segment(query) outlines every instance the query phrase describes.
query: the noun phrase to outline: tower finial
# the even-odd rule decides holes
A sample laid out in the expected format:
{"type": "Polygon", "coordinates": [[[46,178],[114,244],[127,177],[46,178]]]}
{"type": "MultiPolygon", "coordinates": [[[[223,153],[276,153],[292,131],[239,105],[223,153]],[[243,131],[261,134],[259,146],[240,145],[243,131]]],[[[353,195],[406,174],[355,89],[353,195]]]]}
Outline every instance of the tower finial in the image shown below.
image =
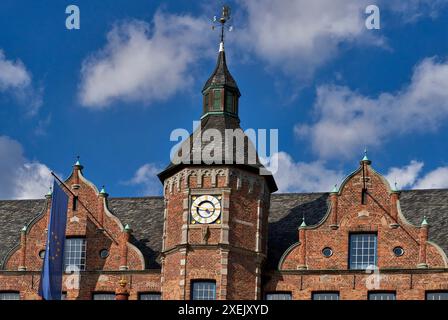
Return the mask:
{"type": "MultiPolygon", "coordinates": [[[[213,31],[215,29],[215,25],[219,25],[220,23],[221,32],[220,37],[220,41],[219,52],[225,51],[224,50],[224,35],[225,29],[228,24],[228,22],[231,18],[230,14],[231,12],[230,7],[226,5],[224,5],[222,9],[222,13],[220,18],[218,19],[215,15],[212,21],[216,24],[212,26],[213,31]]],[[[228,31],[232,31],[233,30],[233,26],[228,26],[228,31]]]]}

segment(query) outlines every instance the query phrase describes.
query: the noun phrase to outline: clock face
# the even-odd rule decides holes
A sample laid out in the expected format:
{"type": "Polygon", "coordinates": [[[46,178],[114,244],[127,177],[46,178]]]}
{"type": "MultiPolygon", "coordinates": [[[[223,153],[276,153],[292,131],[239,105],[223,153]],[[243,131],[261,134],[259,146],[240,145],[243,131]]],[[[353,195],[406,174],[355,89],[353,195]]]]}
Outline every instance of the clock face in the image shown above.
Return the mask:
{"type": "Polygon", "coordinates": [[[191,223],[193,224],[197,223],[201,224],[220,223],[219,219],[221,212],[221,208],[220,197],[216,197],[211,195],[204,195],[196,197],[194,195],[192,198],[193,201],[191,207],[191,215],[192,219],[191,223]]]}

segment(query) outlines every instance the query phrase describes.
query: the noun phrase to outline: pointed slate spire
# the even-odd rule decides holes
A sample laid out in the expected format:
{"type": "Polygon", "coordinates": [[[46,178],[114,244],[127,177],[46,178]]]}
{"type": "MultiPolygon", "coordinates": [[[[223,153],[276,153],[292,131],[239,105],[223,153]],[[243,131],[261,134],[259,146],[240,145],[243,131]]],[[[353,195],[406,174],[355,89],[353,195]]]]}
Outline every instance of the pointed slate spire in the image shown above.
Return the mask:
{"type": "Polygon", "coordinates": [[[202,91],[204,97],[203,104],[203,119],[208,115],[218,114],[225,115],[230,115],[234,117],[238,117],[238,100],[241,95],[238,87],[227,66],[224,44],[224,31],[230,18],[230,8],[224,5],[222,15],[218,20],[215,16],[214,21],[220,25],[221,33],[218,55],[216,66],[212,74],[206,82],[202,91]]]}
{"type": "Polygon", "coordinates": [[[227,65],[225,52],[224,47],[224,43],[221,41],[218,56],[216,66],[212,74],[206,82],[204,86],[203,91],[204,92],[212,87],[220,87],[225,86],[229,88],[234,89],[240,97],[240,92],[236,82],[230,72],[227,65]]]}

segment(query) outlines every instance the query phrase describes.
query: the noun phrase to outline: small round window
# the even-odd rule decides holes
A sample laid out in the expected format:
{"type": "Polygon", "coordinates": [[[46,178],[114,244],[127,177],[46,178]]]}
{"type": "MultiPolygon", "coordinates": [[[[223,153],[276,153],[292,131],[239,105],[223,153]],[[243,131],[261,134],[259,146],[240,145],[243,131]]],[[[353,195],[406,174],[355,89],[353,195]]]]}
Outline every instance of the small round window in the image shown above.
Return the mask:
{"type": "Polygon", "coordinates": [[[398,246],[399,247],[395,247],[393,250],[394,255],[398,257],[403,255],[404,254],[404,250],[403,248],[398,246]]]}
{"type": "Polygon", "coordinates": [[[99,254],[102,259],[104,259],[108,257],[109,255],[109,251],[106,249],[102,249],[99,254]]]}
{"type": "Polygon", "coordinates": [[[327,247],[326,247],[322,250],[322,254],[326,257],[328,257],[332,256],[333,252],[331,248],[327,247]]]}
{"type": "Polygon", "coordinates": [[[45,257],[45,250],[41,250],[40,252],[39,250],[39,257],[42,259],[46,258],[45,257]]]}

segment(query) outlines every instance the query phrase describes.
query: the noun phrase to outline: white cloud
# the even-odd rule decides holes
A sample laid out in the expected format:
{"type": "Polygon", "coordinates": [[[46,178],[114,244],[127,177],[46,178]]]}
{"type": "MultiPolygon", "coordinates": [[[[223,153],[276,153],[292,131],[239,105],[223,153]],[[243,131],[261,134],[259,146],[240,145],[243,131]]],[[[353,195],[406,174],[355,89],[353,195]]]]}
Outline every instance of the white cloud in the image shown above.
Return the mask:
{"type": "Polygon", "coordinates": [[[5,199],[28,199],[43,198],[52,182],[52,178],[48,167],[36,161],[31,161],[25,158],[22,146],[16,141],[6,136],[0,136],[0,182],[0,198],[5,199]]]}
{"type": "Polygon", "coordinates": [[[425,163],[413,160],[409,164],[401,168],[396,167],[390,168],[386,176],[391,185],[396,181],[398,188],[405,189],[425,189],[448,188],[448,167],[439,167],[423,175],[422,174],[422,169],[425,163]]]}
{"type": "Polygon", "coordinates": [[[365,9],[370,2],[366,0],[284,0],[280,1],[268,0],[259,0],[255,1],[241,1],[241,5],[247,10],[247,25],[239,35],[240,45],[250,49],[256,54],[274,66],[279,66],[287,73],[296,75],[300,77],[307,77],[311,75],[315,68],[335,57],[338,53],[338,48],[341,43],[357,42],[372,45],[384,45],[383,40],[365,28],[365,9]]]}
{"type": "Polygon", "coordinates": [[[156,165],[151,163],[147,163],[140,167],[135,173],[132,179],[124,183],[128,185],[134,185],[143,187],[143,192],[145,196],[158,195],[162,194],[162,185],[160,181],[157,176],[158,173],[162,171],[162,169],[156,165]]]}
{"type": "Polygon", "coordinates": [[[410,84],[397,93],[382,93],[376,97],[367,97],[346,87],[325,85],[317,88],[317,97],[313,110],[318,120],[310,125],[297,124],[294,131],[299,137],[310,138],[313,150],[323,159],[338,157],[350,158],[365,146],[378,146],[394,136],[417,132],[429,132],[437,130],[448,119],[448,65],[448,61],[439,61],[435,58],[426,58],[415,69],[410,84]]]}
{"type": "Polygon", "coordinates": [[[28,86],[31,82],[31,77],[23,63],[19,60],[15,61],[7,60],[3,51],[0,49],[0,90],[4,90],[28,86]]]}
{"type": "Polygon", "coordinates": [[[329,169],[326,168],[324,162],[317,161],[308,163],[304,162],[295,162],[293,158],[286,152],[279,152],[271,156],[270,162],[273,163],[278,162],[278,170],[273,170],[275,179],[280,192],[327,192],[331,190],[334,185],[340,183],[344,176],[342,172],[329,169]]]}
{"type": "Polygon", "coordinates": [[[21,60],[12,61],[7,59],[3,51],[0,48],[0,93],[6,93],[12,95],[19,103],[27,106],[29,115],[35,115],[42,104],[42,89],[35,89],[32,84],[32,78],[31,74],[27,69],[21,60]]]}
{"type": "Polygon", "coordinates": [[[439,12],[448,2],[445,0],[408,0],[404,1],[400,0],[388,0],[384,2],[385,7],[397,13],[401,16],[401,20],[407,23],[411,23],[416,21],[423,17],[429,16],[431,18],[437,18],[439,12]]]}
{"type": "Polygon", "coordinates": [[[413,187],[425,163],[412,160],[409,165],[407,165],[401,168],[396,167],[390,168],[386,176],[387,179],[392,186],[396,181],[397,187],[402,188],[408,188],[413,187]]]}
{"type": "Polygon", "coordinates": [[[419,179],[414,187],[416,189],[427,189],[444,188],[448,188],[448,167],[440,167],[430,172],[423,177],[419,179]]]}
{"type": "MultiPolygon", "coordinates": [[[[306,162],[295,162],[293,158],[286,152],[281,152],[274,154],[269,161],[278,161],[278,171],[273,174],[280,192],[329,192],[335,184],[340,185],[348,174],[339,170],[331,169],[327,167],[325,162],[320,161],[306,162]]],[[[409,164],[402,167],[393,167],[388,170],[385,176],[391,186],[396,182],[399,189],[425,189],[448,188],[448,167],[439,167],[425,174],[421,173],[425,163],[413,160],[409,164]]]]}
{"type": "Polygon", "coordinates": [[[107,36],[107,43],[104,48],[84,61],[82,67],[82,76],[79,95],[81,102],[84,106],[98,109],[104,108],[117,101],[136,101],[148,104],[152,102],[166,99],[176,93],[189,87],[193,79],[192,70],[195,63],[208,52],[206,48],[208,43],[204,38],[205,30],[210,29],[206,19],[197,19],[188,15],[171,15],[158,12],[154,15],[153,26],[141,21],[134,20],[115,25],[107,36]]]}
{"type": "Polygon", "coordinates": [[[365,26],[365,20],[370,15],[365,13],[366,6],[374,4],[380,8],[380,20],[384,12],[391,14],[400,23],[412,23],[424,17],[436,18],[439,11],[448,4],[447,0],[379,0],[375,2],[368,0],[262,0],[252,0],[239,2],[245,13],[235,17],[241,25],[246,21],[246,25],[239,27],[243,30],[236,34],[239,39],[240,46],[250,50],[255,54],[268,62],[269,66],[279,67],[288,74],[292,74],[300,78],[306,78],[312,75],[315,69],[337,56],[340,51],[341,44],[375,46],[389,49],[389,45],[381,30],[367,30],[365,26]]]}

